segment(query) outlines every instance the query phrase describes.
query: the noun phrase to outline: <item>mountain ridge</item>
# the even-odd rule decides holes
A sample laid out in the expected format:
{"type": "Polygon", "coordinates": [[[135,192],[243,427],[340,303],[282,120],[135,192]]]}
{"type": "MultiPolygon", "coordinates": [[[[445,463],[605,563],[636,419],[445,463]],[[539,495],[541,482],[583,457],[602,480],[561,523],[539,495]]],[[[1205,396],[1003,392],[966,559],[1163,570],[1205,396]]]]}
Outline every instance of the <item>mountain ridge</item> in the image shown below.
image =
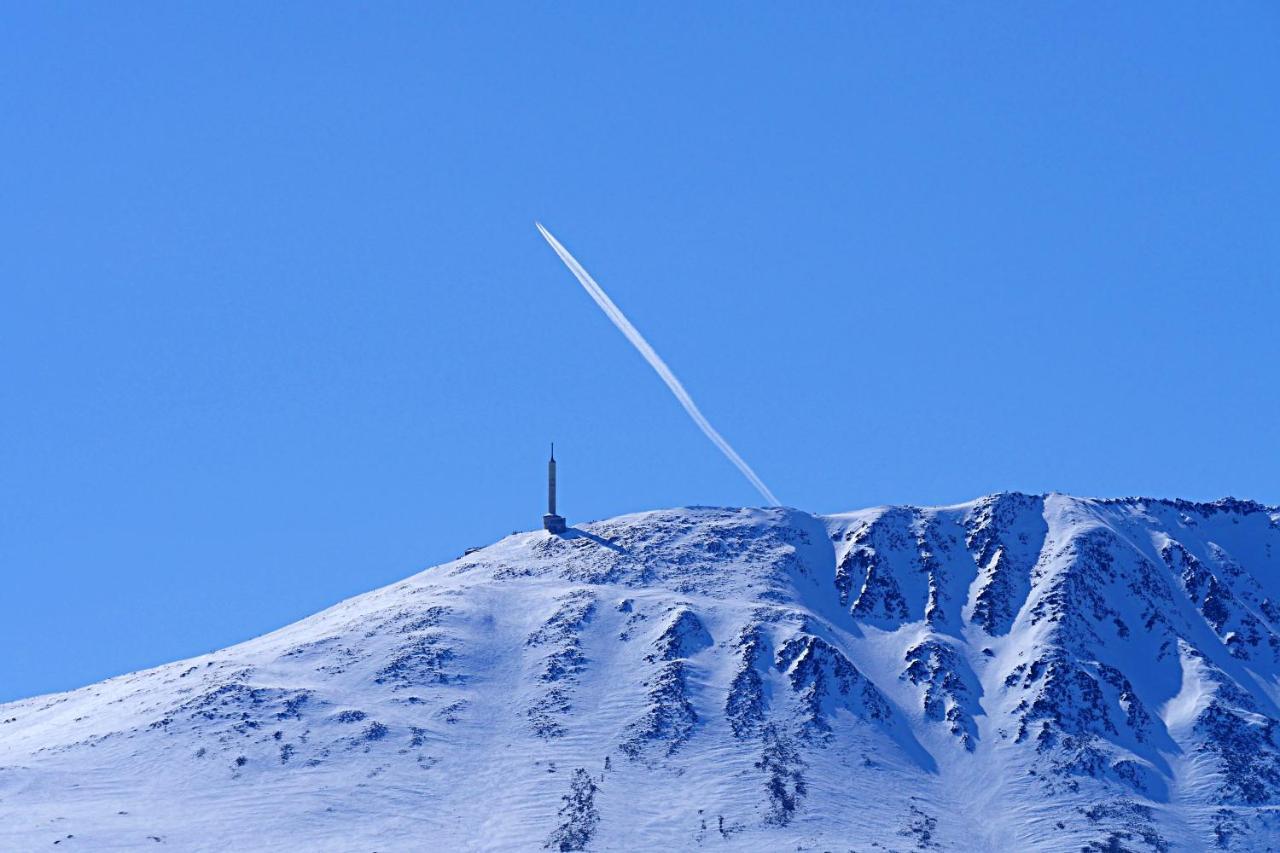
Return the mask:
{"type": "Polygon", "coordinates": [[[182,850],[300,845],[312,849],[413,849],[425,838],[462,849],[760,849],[785,845],[805,849],[1274,849],[1280,816],[1280,509],[1252,501],[1074,497],[1004,492],[945,507],[885,506],[823,516],[797,510],[696,507],[635,513],[573,527],[562,537],[522,532],[239,645],[70,691],[0,705],[0,844],[26,850],[53,843],[122,850],[146,843],[182,850]]]}

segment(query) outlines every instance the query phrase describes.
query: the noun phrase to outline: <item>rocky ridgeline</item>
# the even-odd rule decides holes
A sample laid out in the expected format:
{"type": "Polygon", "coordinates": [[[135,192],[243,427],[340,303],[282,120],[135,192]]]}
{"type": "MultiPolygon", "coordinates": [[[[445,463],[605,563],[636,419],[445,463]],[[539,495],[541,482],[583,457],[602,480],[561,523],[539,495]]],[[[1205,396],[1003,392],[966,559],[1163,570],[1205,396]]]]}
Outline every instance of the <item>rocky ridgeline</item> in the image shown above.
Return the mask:
{"type": "Polygon", "coordinates": [[[458,846],[484,836],[496,847],[574,849],[830,846],[851,835],[891,849],[1269,849],[1280,832],[1280,510],[1240,501],[1099,500],[1003,494],[945,508],[887,507],[822,518],[788,510],[683,509],[642,514],[571,528],[564,537],[523,533],[253,641],[211,655],[0,709],[0,846],[34,849],[58,838],[55,828],[104,845],[154,836],[181,847],[216,829],[232,844],[242,824],[277,826],[299,843],[311,832],[368,830],[381,849],[413,848],[402,815],[420,802],[431,835],[458,846]],[[115,798],[133,807],[109,810],[92,797],[99,776],[115,798]],[[196,818],[175,823],[183,795],[203,804],[196,818]]]}

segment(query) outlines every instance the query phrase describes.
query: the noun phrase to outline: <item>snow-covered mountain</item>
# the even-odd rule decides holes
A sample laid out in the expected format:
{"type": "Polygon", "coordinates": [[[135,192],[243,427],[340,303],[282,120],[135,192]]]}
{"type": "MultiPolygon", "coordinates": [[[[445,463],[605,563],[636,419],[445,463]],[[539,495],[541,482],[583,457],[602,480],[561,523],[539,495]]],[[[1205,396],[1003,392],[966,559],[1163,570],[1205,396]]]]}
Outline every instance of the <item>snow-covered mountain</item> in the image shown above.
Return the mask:
{"type": "Polygon", "coordinates": [[[0,706],[0,849],[77,849],[590,850],[1280,850],[1280,509],[1231,500],[1214,503],[1002,494],[944,508],[883,507],[827,517],[790,510],[688,508],[631,515],[572,528],[564,538],[525,532],[228,650],[72,690],[0,706]]]}

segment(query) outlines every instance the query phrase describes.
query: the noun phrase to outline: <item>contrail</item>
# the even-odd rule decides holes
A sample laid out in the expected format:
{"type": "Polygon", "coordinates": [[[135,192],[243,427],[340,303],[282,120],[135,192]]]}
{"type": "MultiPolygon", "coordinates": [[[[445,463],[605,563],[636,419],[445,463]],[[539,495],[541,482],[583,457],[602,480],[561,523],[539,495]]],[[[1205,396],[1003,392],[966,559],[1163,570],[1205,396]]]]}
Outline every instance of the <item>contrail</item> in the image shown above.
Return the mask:
{"type": "Polygon", "coordinates": [[[539,231],[591,297],[655,370],[701,430],[742,473],[770,504],[776,506],[781,504],[764,483],[703,415],[676,376],[651,346],[583,267],[549,231],[539,223],[535,223],[539,231]]]}

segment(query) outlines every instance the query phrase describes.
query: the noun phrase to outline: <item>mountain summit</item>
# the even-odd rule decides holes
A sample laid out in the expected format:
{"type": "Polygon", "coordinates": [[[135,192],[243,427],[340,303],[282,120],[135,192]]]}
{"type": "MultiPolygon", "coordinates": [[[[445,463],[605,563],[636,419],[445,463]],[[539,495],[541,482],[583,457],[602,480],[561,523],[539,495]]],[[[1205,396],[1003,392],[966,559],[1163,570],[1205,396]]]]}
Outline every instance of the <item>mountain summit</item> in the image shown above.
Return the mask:
{"type": "Polygon", "coordinates": [[[71,849],[594,850],[1280,850],[1280,509],[1241,501],[1105,500],[1007,493],[942,508],[883,507],[824,517],[787,509],[686,508],[629,515],[566,530],[518,534],[239,646],[67,692],[0,705],[0,849],[71,849]]]}

